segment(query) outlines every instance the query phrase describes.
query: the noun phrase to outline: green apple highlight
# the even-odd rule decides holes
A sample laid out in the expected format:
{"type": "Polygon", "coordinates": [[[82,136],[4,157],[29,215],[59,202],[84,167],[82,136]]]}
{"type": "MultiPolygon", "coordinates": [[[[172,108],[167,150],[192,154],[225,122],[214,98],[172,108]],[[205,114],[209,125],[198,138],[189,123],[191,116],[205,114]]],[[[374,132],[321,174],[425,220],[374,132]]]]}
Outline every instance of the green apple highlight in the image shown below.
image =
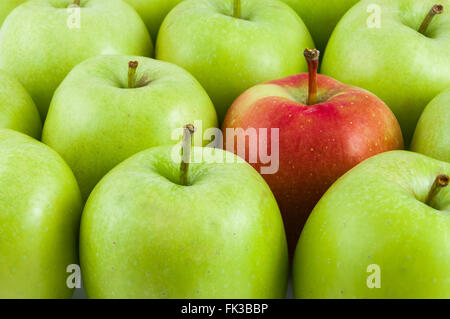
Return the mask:
{"type": "Polygon", "coordinates": [[[308,70],[302,55],[304,48],[314,46],[309,32],[297,14],[287,5],[277,0],[188,0],[182,2],[169,13],[161,27],[156,47],[156,59],[168,61],[183,67],[197,78],[212,99],[221,122],[232,103],[243,91],[259,83],[299,73],[308,70]]]}
{"type": "Polygon", "coordinates": [[[450,188],[449,184],[450,163],[439,161],[420,154],[404,151],[392,151],[375,156],[361,163],[338,180],[327,192],[314,209],[303,230],[298,244],[293,268],[295,297],[303,298],[450,298],[450,240],[450,188]]]}
{"type": "Polygon", "coordinates": [[[2,26],[3,22],[12,10],[18,6],[28,0],[2,0],[1,4],[0,5],[0,27],[2,26]]]}
{"type": "Polygon", "coordinates": [[[290,5],[298,14],[305,23],[312,36],[317,48],[323,53],[329,38],[336,25],[341,18],[351,7],[360,0],[281,0],[290,5]]]}
{"type": "Polygon", "coordinates": [[[161,24],[166,16],[170,11],[170,10],[183,0],[123,0],[133,6],[139,14],[145,23],[150,33],[151,37],[155,43],[157,38],[158,32],[161,24]]]}
{"type": "Polygon", "coordinates": [[[450,0],[439,1],[431,0],[414,1],[410,0],[365,0],[355,5],[338,24],[329,41],[321,69],[323,73],[343,82],[352,84],[367,89],[381,98],[393,111],[401,125],[406,145],[409,146],[418,120],[425,106],[440,92],[450,86],[450,0]],[[430,18],[430,11],[434,6],[435,11],[430,18]]]}
{"type": "Polygon", "coordinates": [[[0,68],[5,70],[21,82],[30,94],[38,107],[42,119],[44,120],[54,91],[73,67],[89,57],[105,54],[124,54],[150,56],[154,50],[147,29],[139,16],[132,7],[120,0],[81,0],[79,7],[74,0],[30,0],[14,10],[0,30],[0,68]]]}
{"type": "Polygon", "coordinates": [[[7,128],[21,132],[37,139],[41,138],[41,133],[42,125],[39,113],[32,99],[28,93],[19,82],[5,72],[0,70],[0,128],[7,128]]]}
{"type": "Polygon", "coordinates": [[[0,129],[0,249],[1,253],[0,264],[0,298],[70,298],[73,291],[67,287],[66,280],[69,274],[65,271],[70,264],[78,264],[78,236],[82,205],[80,193],[75,179],[70,169],[57,153],[39,142],[21,133],[6,129],[0,129]]]}
{"type": "MultiPolygon", "coordinates": [[[[98,56],[85,61],[73,69],[55,93],[44,128],[42,140],[60,154],[69,164],[78,180],[84,199],[87,199],[90,192],[101,178],[112,168],[135,153],[154,146],[179,143],[179,139],[173,139],[174,130],[183,126],[187,122],[201,121],[203,130],[198,130],[196,140],[201,143],[204,131],[217,126],[217,117],[210,99],[202,87],[189,73],[177,66],[148,58],[131,56],[98,56]]],[[[203,145],[211,141],[205,140],[203,145]]]]}
{"type": "Polygon", "coordinates": [[[244,161],[233,154],[219,149],[194,147],[192,152],[183,153],[183,162],[173,160],[173,147],[165,146],[144,151],[130,158],[115,168],[98,184],[88,200],[82,217],[80,249],[84,283],[87,294],[90,298],[285,298],[288,272],[287,245],[281,216],[276,202],[269,188],[257,171],[244,161]],[[217,163],[227,156],[233,158],[233,163],[217,163]],[[188,163],[199,155],[204,157],[201,161],[188,163]]]}
{"type": "Polygon", "coordinates": [[[411,146],[411,150],[444,161],[450,162],[450,88],[440,94],[429,103],[422,114],[419,120],[411,146]]]}

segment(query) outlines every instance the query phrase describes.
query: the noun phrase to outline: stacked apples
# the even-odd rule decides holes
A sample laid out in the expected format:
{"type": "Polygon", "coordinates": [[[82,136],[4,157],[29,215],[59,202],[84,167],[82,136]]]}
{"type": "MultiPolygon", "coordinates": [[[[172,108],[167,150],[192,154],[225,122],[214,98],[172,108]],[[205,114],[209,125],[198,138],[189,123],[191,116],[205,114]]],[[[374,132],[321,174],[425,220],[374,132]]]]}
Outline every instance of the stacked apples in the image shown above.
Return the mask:
{"type": "Polygon", "coordinates": [[[450,1],[378,0],[349,1],[237,0],[2,0],[0,10],[0,298],[70,298],[81,274],[89,298],[285,298],[291,265],[296,298],[449,298],[450,237],[450,131],[447,124],[450,119],[450,1]],[[316,46],[325,53],[322,62],[316,46]]]}

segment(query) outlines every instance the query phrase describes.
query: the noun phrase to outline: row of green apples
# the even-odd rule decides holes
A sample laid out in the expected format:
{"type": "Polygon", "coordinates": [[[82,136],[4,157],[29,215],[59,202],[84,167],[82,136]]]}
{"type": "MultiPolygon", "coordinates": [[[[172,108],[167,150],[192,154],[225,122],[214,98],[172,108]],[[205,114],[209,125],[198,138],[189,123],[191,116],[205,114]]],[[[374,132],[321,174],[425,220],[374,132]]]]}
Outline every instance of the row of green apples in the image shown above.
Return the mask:
{"type": "MultiPolygon", "coordinates": [[[[328,0],[319,2],[312,0],[306,0],[302,1],[296,0],[282,0],[288,4],[296,11],[312,34],[315,43],[319,50],[323,50],[333,29],[338,21],[350,7],[360,0],[328,0]]],[[[160,25],[169,11],[183,0],[124,0],[128,3],[137,11],[146,25],[152,39],[156,40],[160,25]]],[[[0,9],[0,26],[6,17],[14,8],[29,0],[4,0],[0,9]]]]}
{"type": "MultiPolygon", "coordinates": [[[[143,178],[135,170],[132,175],[124,174],[125,178],[112,178],[103,195],[94,196],[90,202],[95,202],[97,197],[100,204],[93,204],[95,208],[91,211],[100,211],[92,215],[93,220],[89,221],[89,213],[84,214],[86,222],[86,255],[84,269],[88,284],[88,292],[90,296],[97,297],[132,296],[187,297],[192,296],[194,290],[198,297],[236,296],[247,297],[280,297],[283,293],[284,278],[286,273],[283,264],[283,244],[279,239],[280,229],[274,213],[274,201],[267,203],[271,207],[253,205],[243,198],[248,198],[254,203],[260,203],[262,197],[268,197],[267,193],[260,187],[253,186],[251,182],[244,183],[243,187],[254,188],[256,194],[249,194],[240,188],[236,187],[236,180],[243,181],[246,173],[241,172],[235,168],[235,174],[228,168],[218,168],[210,165],[207,171],[217,171],[225,176],[241,175],[235,179],[229,177],[237,193],[232,192],[223,184],[216,185],[221,191],[214,190],[210,183],[206,182],[209,192],[204,188],[197,190],[202,192],[207,200],[201,200],[194,205],[192,199],[198,200],[199,195],[188,186],[189,206],[186,201],[180,200],[179,203],[182,207],[177,206],[174,198],[167,199],[167,196],[178,197],[183,195],[170,192],[164,196],[167,189],[158,182],[154,183],[154,175],[150,177],[153,188],[147,183],[146,187],[152,196],[136,189],[143,189],[145,185],[131,187],[138,182],[132,177],[143,178]],[[149,207],[149,211],[162,211],[166,213],[172,209],[178,212],[187,209],[186,213],[196,212],[202,219],[196,221],[193,215],[184,216],[190,222],[185,221],[182,215],[173,215],[172,217],[180,217],[177,223],[173,223],[173,218],[161,222],[161,216],[152,216],[158,220],[149,221],[149,225],[157,225],[161,227],[158,231],[169,234],[176,234],[157,245],[160,249],[179,246],[182,253],[174,255],[172,251],[167,255],[160,251],[156,251],[157,256],[141,259],[150,243],[155,244],[155,238],[148,238],[147,246],[143,240],[142,231],[136,232],[136,237],[131,236],[127,239],[141,246],[144,250],[138,253],[130,250],[133,245],[129,242],[122,246],[122,250],[115,254],[108,250],[112,244],[115,252],[118,240],[110,237],[121,233],[126,236],[137,230],[136,221],[143,222],[139,217],[143,212],[142,207],[150,203],[156,206],[149,207]],[[270,213],[260,215],[259,218],[270,218],[269,223],[275,231],[271,234],[266,232],[258,233],[271,243],[272,247],[262,251],[261,247],[266,247],[267,242],[259,242],[260,238],[252,232],[241,228],[237,229],[231,228],[225,220],[212,220],[207,226],[204,221],[209,219],[208,214],[201,214],[203,206],[215,213],[220,211],[228,213],[224,217],[235,226],[237,218],[233,213],[246,211],[240,207],[249,207],[248,217],[253,217],[251,210],[270,213]],[[227,258],[222,253],[227,250],[229,254],[243,253],[234,246],[225,247],[224,238],[227,238],[226,245],[230,244],[231,238],[241,249],[251,241],[255,242],[245,250],[249,253],[244,258],[227,258]],[[191,240],[194,233],[183,227],[198,229],[199,225],[208,228],[199,231],[197,240],[211,242],[211,246],[198,246],[196,242],[191,240]],[[213,282],[218,276],[218,270],[223,272],[227,271],[224,286],[219,282],[213,282]],[[111,232],[94,240],[96,234],[103,232],[97,229],[104,229],[107,224],[111,227],[111,232]],[[217,259],[207,258],[198,251],[202,249],[210,250],[204,253],[209,256],[212,248],[217,255],[217,259]],[[192,262],[192,268],[182,272],[179,262],[183,264],[187,262],[183,256],[188,258],[188,262],[192,262]],[[108,278],[117,276],[118,272],[122,274],[121,279],[107,284],[108,278]],[[280,257],[267,264],[267,257],[264,253],[280,257]],[[153,263],[162,260],[169,262],[161,262],[156,268],[148,267],[149,262],[153,263]],[[201,269],[199,262],[204,264],[205,268],[194,278],[195,269],[201,269]],[[230,271],[236,275],[233,285],[229,283],[230,271]],[[212,233],[220,234],[221,230],[224,236],[216,235],[214,242],[208,235],[212,233]],[[243,233],[248,233],[246,238],[232,238],[243,233]],[[214,192],[224,197],[223,201],[218,201],[218,195],[214,196],[214,192]],[[170,281],[177,282],[184,282],[181,286],[177,284],[169,285],[170,281]],[[117,206],[116,215],[112,212],[111,205],[117,206]],[[145,201],[133,200],[135,194],[145,201]],[[147,282],[141,277],[146,269],[147,282]],[[112,185],[116,185],[117,192],[111,192],[112,185]],[[117,263],[117,259],[123,260],[125,256],[126,263],[117,263]],[[124,189],[130,190],[129,195],[125,194],[124,189]],[[187,238],[182,237],[180,233],[187,234],[187,238]],[[262,261],[266,263],[266,267],[261,266],[262,261]],[[164,198],[160,203],[156,198],[164,198]],[[260,256],[250,253],[256,251],[260,256]],[[121,208],[117,201],[124,204],[121,208]],[[244,278],[246,287],[241,283],[244,278]],[[121,227],[120,231],[112,227],[121,227]],[[226,261],[234,265],[225,265],[226,261]],[[122,184],[133,184],[128,186],[122,186],[122,184]],[[164,272],[167,276],[159,276],[164,272]],[[133,282],[142,284],[135,286],[133,282]],[[165,201],[166,206],[160,206],[165,201]],[[94,245],[98,240],[99,246],[94,245]],[[230,201],[230,197],[237,200],[230,201]],[[206,277],[215,279],[210,281],[206,277]],[[108,214],[113,216],[105,218],[108,214]],[[131,290],[121,289],[127,287],[131,290]]],[[[212,105],[203,89],[191,76],[184,71],[171,65],[147,59],[130,57],[116,57],[96,58],[88,61],[76,68],[64,81],[53,98],[49,116],[46,122],[46,126],[49,130],[44,129],[44,140],[62,154],[74,171],[82,190],[83,195],[86,199],[90,191],[106,172],[119,162],[138,151],[154,145],[170,143],[170,134],[173,129],[193,120],[202,120],[206,127],[215,126],[217,122],[212,105]],[[131,66],[127,77],[126,67],[130,60],[137,60],[140,66],[137,71],[131,66]],[[143,146],[148,141],[155,144],[143,146]],[[154,106],[149,110],[150,102],[154,106]],[[77,135],[73,140],[73,134],[77,135]]],[[[431,115],[422,122],[433,121],[432,129],[427,128],[429,124],[422,125],[422,130],[426,135],[424,139],[427,143],[424,148],[435,152],[439,156],[445,156],[447,138],[445,138],[445,116],[448,112],[440,101],[446,100],[445,93],[431,104],[437,106],[436,110],[427,113],[431,115]],[[434,146],[427,138],[434,134],[434,146]],[[444,135],[440,138],[435,134],[440,130],[444,135]]],[[[440,167],[441,172],[432,172],[433,177],[423,176],[421,190],[415,190],[420,198],[431,207],[432,211],[439,210],[446,211],[445,196],[445,191],[436,196],[431,190],[435,189],[434,185],[446,184],[442,181],[449,169],[444,166],[435,163],[433,168],[440,167]],[[422,193],[427,189],[431,195],[429,199],[422,193]]],[[[350,104],[365,105],[353,99],[359,95],[372,99],[368,106],[382,108],[378,99],[365,91],[353,92],[355,88],[343,86],[336,82],[329,83],[333,80],[318,77],[319,86],[318,99],[328,99],[347,93],[350,104]]],[[[169,188],[183,183],[178,180],[179,170],[176,164],[169,164],[168,149],[164,150],[160,149],[155,152],[157,159],[153,160],[150,154],[138,164],[137,159],[132,167],[146,166],[150,168],[156,168],[156,175],[161,176],[172,182],[168,184],[169,188]],[[162,162],[162,167],[156,163],[162,162]]],[[[447,280],[442,269],[448,269],[448,256],[444,254],[442,268],[428,270],[427,275],[434,277],[427,282],[427,277],[422,278],[424,282],[419,282],[423,296],[447,296],[449,291],[444,288],[447,280]],[[426,283],[430,283],[430,288],[426,289],[426,283]]],[[[265,95],[272,95],[286,97],[290,91],[289,99],[303,101],[306,90],[304,81],[299,81],[302,76],[291,78],[297,81],[298,88],[283,81],[287,89],[283,92],[258,87],[246,95],[251,95],[256,91],[256,100],[265,95]],[[260,94],[263,89],[265,94],[260,94]]],[[[334,296],[323,293],[331,288],[324,284],[322,290],[314,294],[311,285],[318,285],[309,269],[304,270],[308,264],[295,267],[301,269],[297,273],[306,275],[306,278],[312,278],[312,282],[301,282],[297,290],[299,296],[309,296],[313,297],[334,296]],[[300,293],[307,290],[310,295],[300,293]]],[[[390,137],[394,142],[392,148],[399,148],[399,141],[401,137],[396,123],[384,104],[385,110],[381,111],[378,120],[382,122],[377,133],[394,131],[390,137]]],[[[356,292],[345,288],[344,282],[335,279],[340,275],[334,274],[335,283],[329,283],[342,287],[331,292],[339,291],[335,296],[363,296],[356,292]]],[[[412,290],[400,288],[394,289],[390,288],[386,290],[376,292],[373,296],[385,296],[389,292],[397,296],[401,295],[405,296],[412,290]]],[[[237,11],[234,2],[229,8],[229,14],[239,18],[244,17],[245,5],[237,11]]],[[[201,176],[208,176],[203,169],[196,170],[194,165],[191,172],[194,177],[201,176]]],[[[437,251],[446,247],[438,247],[446,236],[441,233],[438,242],[432,247],[432,251],[437,251]]],[[[392,162],[397,163],[403,162],[402,157],[407,155],[396,155],[393,160],[382,160],[386,163],[392,162]]],[[[340,256],[342,261],[347,260],[348,266],[355,265],[349,256],[340,256]]],[[[322,268],[322,272],[316,272],[322,282],[328,275],[322,268]]],[[[244,225],[256,227],[256,231],[261,231],[261,227],[241,220],[244,225]]],[[[233,57],[222,56],[222,61],[230,67],[229,62],[233,57]]],[[[348,278],[346,285],[352,288],[356,285],[352,278],[348,278]]],[[[408,255],[412,259],[411,263],[417,264],[420,256],[408,255]]],[[[383,268],[396,270],[387,261],[383,268]]],[[[336,266],[335,260],[328,258],[330,267],[336,266]]],[[[379,136],[372,136],[370,142],[377,143],[379,136]]],[[[408,280],[409,285],[418,285],[418,281],[408,280]]],[[[378,152],[388,150],[388,146],[383,145],[378,152]]],[[[27,105],[32,105],[32,99],[23,97],[28,101],[27,105]]],[[[38,179],[43,177],[38,174],[30,174],[38,179]]],[[[297,260],[306,261],[310,258],[306,256],[297,260]]],[[[8,264],[8,271],[17,268],[8,264]]],[[[342,160],[341,156],[336,156],[335,162],[342,160]]],[[[66,238],[62,242],[66,244],[72,242],[66,238]]],[[[61,263],[56,263],[61,275],[61,263]]],[[[150,230],[145,223],[141,226],[146,230],[150,230]]],[[[354,121],[360,120],[362,116],[355,116],[354,121]]],[[[215,182],[221,180],[220,176],[215,176],[215,182]]],[[[196,177],[188,185],[194,186],[196,177]]],[[[39,211],[38,206],[31,206],[35,211],[39,211]]],[[[223,83],[228,84],[232,81],[228,78],[223,83]]],[[[33,166],[39,167],[36,162],[30,161],[33,166]]],[[[53,7],[47,7],[48,12],[52,12],[53,7]]],[[[341,271],[348,272],[348,268],[343,267],[341,271]]],[[[362,158],[368,154],[356,154],[362,158]]],[[[332,229],[340,229],[335,225],[331,225],[332,229]]],[[[221,157],[222,152],[218,152],[215,156],[221,157]]],[[[48,258],[48,263],[52,263],[54,259],[48,258]]],[[[302,138],[291,135],[287,138],[302,138]]],[[[207,89],[215,101],[212,91],[207,89]]],[[[165,236],[155,234],[158,239],[165,236]]],[[[418,274],[414,272],[409,276],[413,277],[418,274]]],[[[195,18],[199,21],[205,15],[195,18]]],[[[346,251],[352,246],[345,245],[346,251]]],[[[43,277],[35,277],[42,282],[43,277]]],[[[56,281],[63,285],[59,277],[56,281]]],[[[237,34],[230,38],[239,38],[237,34]]],[[[7,34],[4,27],[2,34],[7,34]]],[[[313,144],[318,148],[323,145],[313,144]]],[[[86,211],[90,212],[88,203],[86,211]]],[[[61,4],[58,8],[66,8],[65,7],[61,4]]],[[[316,234],[321,230],[312,231],[316,234]]],[[[15,87],[21,87],[15,82],[15,87]]],[[[354,134],[353,137],[363,137],[354,134]]],[[[445,231],[449,226],[443,226],[445,231]]],[[[6,283],[5,288],[11,288],[6,283]]],[[[227,16],[230,21],[235,20],[227,16]]],[[[387,217],[382,214],[380,218],[387,217]]],[[[7,156],[10,161],[12,156],[7,156]]],[[[434,258],[429,263],[435,262],[434,258]]],[[[314,242],[320,242],[317,238],[314,242]]],[[[302,278],[299,274],[296,278],[302,278]]],[[[337,261],[338,267],[341,262],[337,261]]],[[[249,18],[243,20],[248,22],[249,18]]],[[[171,52],[176,49],[172,47],[171,52]]],[[[182,47],[177,49],[183,51],[182,47]]],[[[434,25],[436,19],[430,27],[434,25]]],[[[343,100],[338,103],[343,104],[343,100]]],[[[28,111],[28,115],[33,113],[28,111]]],[[[313,249],[309,253],[317,250],[313,249]]],[[[23,124],[22,120],[18,121],[23,124]]]]}
{"type": "MultiPolygon", "coordinates": [[[[27,1],[11,14],[3,27],[0,55],[0,66],[22,82],[36,103],[44,121],[54,91],[72,68],[86,58],[102,54],[120,54],[151,56],[155,53],[157,59],[177,64],[191,73],[207,91],[222,121],[230,105],[243,91],[256,84],[306,71],[306,64],[301,55],[304,48],[319,44],[319,49],[323,51],[329,35],[339,18],[355,1],[321,1],[319,6],[315,1],[288,1],[308,23],[309,30],[295,12],[283,3],[271,0],[257,1],[236,1],[232,0],[214,1],[130,1],[143,16],[153,36],[167,11],[179,3],[167,16],[161,28],[155,50],[145,25],[133,10],[122,1],[34,0],[27,1]],[[67,5],[81,2],[81,11],[67,11],[67,5]]],[[[431,21],[425,17],[435,1],[397,0],[393,1],[363,1],[354,6],[335,30],[328,44],[321,72],[337,80],[364,88],[379,96],[394,112],[400,123],[406,144],[410,144],[417,121],[426,104],[441,91],[449,86],[449,20],[447,11],[431,21]]],[[[10,10],[9,1],[2,5],[3,10],[10,10]]],[[[12,7],[22,1],[11,1],[12,7]]],[[[444,7],[448,4],[448,0],[443,0],[444,7]]]]}

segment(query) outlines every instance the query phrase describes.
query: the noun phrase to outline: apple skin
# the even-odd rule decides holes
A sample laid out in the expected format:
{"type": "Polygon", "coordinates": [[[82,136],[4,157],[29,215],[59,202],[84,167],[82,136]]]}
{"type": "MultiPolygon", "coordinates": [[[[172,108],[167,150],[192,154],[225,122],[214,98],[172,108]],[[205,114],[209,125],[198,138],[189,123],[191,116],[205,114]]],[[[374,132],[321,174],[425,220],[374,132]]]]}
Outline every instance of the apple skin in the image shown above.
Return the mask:
{"type": "Polygon", "coordinates": [[[288,273],[287,245],[282,221],[277,204],[268,186],[252,167],[234,155],[218,149],[193,147],[192,158],[203,152],[208,158],[223,159],[226,153],[234,159],[234,163],[212,163],[205,160],[190,164],[190,186],[183,186],[180,182],[180,164],[171,158],[172,146],[163,146],[144,151],[123,162],[106,175],[93,191],[87,202],[82,216],[80,244],[80,256],[85,288],[89,298],[197,298],[220,299],[225,298],[262,299],[285,298],[288,273]]]}
{"type": "Polygon", "coordinates": [[[436,209],[423,203],[437,175],[442,174],[450,174],[450,164],[433,159],[420,154],[404,151],[394,151],[375,156],[365,161],[340,178],[327,192],[314,209],[303,230],[297,248],[293,270],[295,298],[399,298],[403,299],[440,298],[450,298],[450,240],[450,187],[443,188],[438,198],[436,209]],[[374,272],[368,272],[367,267],[372,264],[380,266],[381,287],[369,289],[367,283],[367,278],[374,272]]]}
{"type": "Polygon", "coordinates": [[[298,14],[305,23],[312,36],[317,48],[322,52],[324,52],[327,43],[335,27],[343,15],[355,4],[360,0],[319,0],[321,1],[313,0],[281,0],[291,6],[298,14]]]}
{"type": "Polygon", "coordinates": [[[411,150],[443,161],[450,162],[450,130],[449,126],[450,120],[450,88],[444,91],[431,101],[425,109],[420,118],[415,132],[411,146],[411,150]]]}
{"type": "Polygon", "coordinates": [[[39,140],[41,136],[42,125],[39,113],[32,99],[28,93],[19,82],[5,72],[0,69],[0,128],[7,128],[21,132],[39,140]]]}
{"type": "MultiPolygon", "coordinates": [[[[301,74],[258,85],[246,91],[234,102],[227,115],[222,128],[225,134],[225,148],[228,142],[227,128],[267,128],[270,137],[271,128],[279,128],[279,170],[275,174],[263,175],[275,195],[283,216],[291,257],[293,255],[301,230],[308,216],[319,199],[337,178],[363,160],[381,152],[403,148],[403,141],[399,125],[389,108],[374,95],[362,89],[346,85],[323,75],[317,75],[318,95],[318,104],[310,106],[306,105],[308,93],[308,74],[301,74]]],[[[251,163],[259,172],[265,164],[258,163],[251,163]]],[[[249,160],[249,146],[246,142],[246,160],[249,160]]],[[[272,144],[268,140],[268,154],[271,154],[272,144]]]]}
{"type": "Polygon", "coordinates": [[[22,83],[34,100],[40,112],[42,120],[44,120],[54,91],[73,67],[89,57],[105,54],[125,54],[145,56],[150,56],[153,51],[152,43],[146,27],[137,13],[127,4],[119,0],[99,0],[81,1],[80,28],[70,28],[68,22],[73,14],[63,9],[73,3],[73,0],[30,0],[14,10],[5,22],[0,31],[0,67],[12,75],[22,83]]]}
{"type": "Polygon", "coordinates": [[[439,1],[431,0],[416,1],[404,0],[365,0],[355,5],[338,24],[329,41],[323,61],[321,72],[343,82],[365,88],[380,97],[394,112],[401,126],[406,145],[409,146],[418,120],[424,108],[439,92],[450,86],[450,60],[448,54],[450,48],[450,4],[448,0],[439,1]],[[444,13],[435,17],[431,23],[425,36],[416,31],[429,11],[437,3],[441,3],[445,8],[444,13]],[[381,12],[380,28],[370,28],[366,22],[373,13],[367,13],[368,5],[379,5],[381,12]]]}
{"type": "Polygon", "coordinates": [[[2,0],[1,4],[0,5],[0,27],[1,27],[4,21],[11,11],[18,6],[28,0],[2,0]]]}
{"type": "Polygon", "coordinates": [[[43,144],[21,133],[7,129],[0,129],[0,249],[1,253],[0,264],[0,299],[33,298],[71,298],[73,291],[66,286],[66,279],[71,274],[66,272],[67,265],[78,264],[78,236],[82,205],[80,192],[73,173],[58,154],[43,144]]]}
{"type": "Polygon", "coordinates": [[[79,183],[83,198],[87,199],[90,192],[101,178],[112,168],[135,153],[154,146],[179,143],[171,137],[173,130],[198,120],[202,121],[203,129],[195,134],[200,142],[205,130],[212,127],[217,127],[217,117],[212,102],[202,87],[189,73],[177,66],[148,58],[132,56],[98,56],[84,61],[72,70],[55,93],[43,131],[42,141],[58,152],[66,161],[72,169],[79,183]],[[128,90],[128,76],[127,67],[129,61],[138,61],[137,79],[145,75],[153,82],[144,87],[128,90]]]}
{"type": "Polygon", "coordinates": [[[123,0],[133,6],[139,14],[143,20],[147,27],[154,42],[156,43],[157,35],[161,24],[166,16],[170,11],[173,8],[183,0],[123,0]]]}
{"type": "Polygon", "coordinates": [[[279,1],[269,0],[242,0],[242,19],[232,18],[233,0],[187,0],[182,2],[169,13],[161,27],[156,47],[156,58],[180,65],[196,77],[206,90],[215,105],[220,123],[224,118],[226,112],[234,100],[245,90],[259,83],[306,71],[307,66],[301,52],[307,47],[314,47],[310,34],[302,21],[289,6],[279,1]]]}

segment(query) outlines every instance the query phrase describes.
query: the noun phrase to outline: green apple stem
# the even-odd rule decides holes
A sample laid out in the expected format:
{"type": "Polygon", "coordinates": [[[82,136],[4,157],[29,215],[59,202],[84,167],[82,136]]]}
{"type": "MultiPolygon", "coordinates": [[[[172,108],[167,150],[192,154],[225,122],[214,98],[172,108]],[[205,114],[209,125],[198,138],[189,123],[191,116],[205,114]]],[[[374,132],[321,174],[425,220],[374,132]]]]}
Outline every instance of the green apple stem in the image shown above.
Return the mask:
{"type": "Polygon", "coordinates": [[[444,11],[444,6],[442,5],[434,5],[425,18],[420,27],[418,31],[420,33],[424,35],[428,28],[428,27],[435,16],[443,13],[444,11]]]}
{"type": "Polygon", "coordinates": [[[128,64],[128,88],[135,88],[136,86],[136,71],[138,66],[138,62],[136,61],[130,61],[128,64]]]}
{"type": "Polygon", "coordinates": [[[196,129],[195,128],[192,124],[189,124],[184,127],[184,132],[183,136],[181,153],[182,159],[180,168],[181,174],[181,183],[186,186],[188,186],[189,185],[188,174],[191,155],[192,141],[193,134],[194,134],[196,129]]]}
{"type": "Polygon", "coordinates": [[[447,175],[442,174],[442,175],[437,176],[429,192],[425,203],[430,206],[433,207],[433,203],[435,199],[443,188],[448,186],[450,182],[450,177],[447,175]]]}
{"type": "Polygon", "coordinates": [[[309,79],[309,83],[308,98],[307,105],[313,105],[317,103],[317,73],[319,61],[320,52],[316,49],[311,50],[307,48],[304,52],[305,57],[308,65],[309,79]]]}
{"type": "Polygon", "coordinates": [[[240,19],[241,17],[241,1],[239,0],[234,0],[233,11],[233,17],[240,19]]]}
{"type": "Polygon", "coordinates": [[[74,0],[73,5],[76,6],[80,7],[80,1],[82,0],[74,0]]]}

